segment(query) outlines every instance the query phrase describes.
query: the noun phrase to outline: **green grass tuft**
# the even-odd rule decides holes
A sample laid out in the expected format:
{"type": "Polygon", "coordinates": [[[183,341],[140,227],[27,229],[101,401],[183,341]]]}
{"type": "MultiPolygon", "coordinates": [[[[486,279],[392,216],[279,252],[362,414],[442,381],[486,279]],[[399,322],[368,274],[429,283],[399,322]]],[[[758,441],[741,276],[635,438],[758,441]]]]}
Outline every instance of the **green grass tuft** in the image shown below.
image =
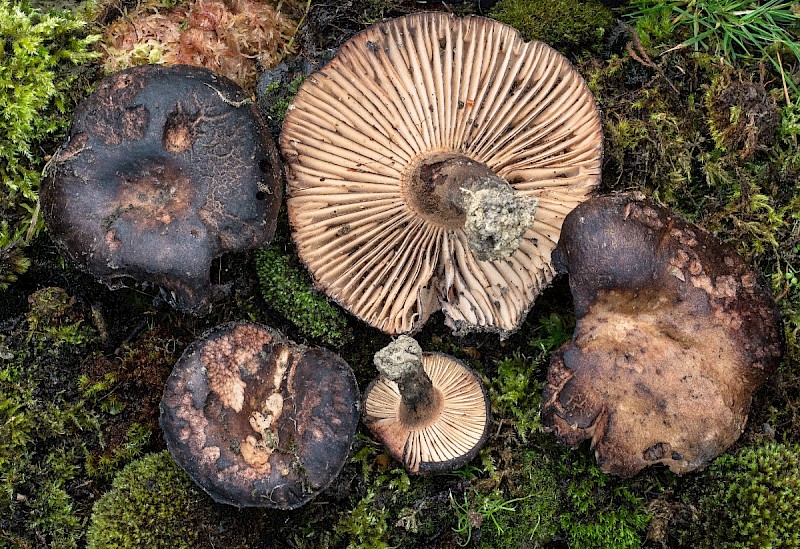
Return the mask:
{"type": "MultiPolygon", "coordinates": [[[[630,16],[640,17],[652,14],[670,13],[673,30],[684,29],[689,36],[676,47],[689,48],[696,52],[710,52],[734,64],[741,59],[763,58],[770,61],[778,73],[785,77],[784,66],[800,59],[800,44],[794,31],[800,23],[800,12],[796,11],[796,2],[780,0],[768,0],[764,2],[753,2],[749,0],[671,0],[664,2],[657,0],[637,0],[633,3],[640,8],[630,16]],[[781,61],[781,50],[788,55],[785,61],[781,61]]],[[[786,78],[786,83],[798,92],[796,85],[790,78],[786,78]]]]}

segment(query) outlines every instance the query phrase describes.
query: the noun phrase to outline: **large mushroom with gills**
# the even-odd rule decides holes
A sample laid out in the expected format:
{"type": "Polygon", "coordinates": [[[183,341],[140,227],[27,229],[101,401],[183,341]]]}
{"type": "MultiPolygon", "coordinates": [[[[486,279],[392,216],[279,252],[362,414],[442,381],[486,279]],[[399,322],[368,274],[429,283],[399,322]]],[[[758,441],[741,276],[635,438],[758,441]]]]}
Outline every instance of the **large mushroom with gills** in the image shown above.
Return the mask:
{"type": "Polygon", "coordinates": [[[278,332],[264,325],[239,322],[218,326],[190,345],[177,362],[167,382],[162,399],[160,422],[168,447],[176,461],[215,501],[241,507],[297,508],[311,500],[334,481],[346,461],[359,420],[360,397],[354,374],[347,363],[339,356],[323,348],[311,348],[291,342],[278,332]]]}
{"type": "Polygon", "coordinates": [[[566,218],[560,242],[554,253],[554,265],[568,273],[577,322],[573,337],[552,356],[543,396],[542,421],[562,442],[574,446],[589,438],[602,471],[630,477],[648,465],[663,464],[678,474],[701,469],[738,439],[746,423],[752,394],[779,365],[784,347],[782,323],[773,298],[760,276],[731,248],[704,229],[687,222],[655,203],[624,196],[593,198],[579,206],[566,218]]]}
{"type": "Polygon", "coordinates": [[[488,397],[481,381],[473,371],[456,358],[440,353],[423,353],[419,344],[409,336],[402,335],[375,355],[374,362],[380,374],[364,392],[364,423],[384,445],[392,456],[403,464],[409,472],[422,474],[446,472],[465,465],[477,454],[487,439],[490,418],[488,397]]]}
{"type": "Polygon", "coordinates": [[[226,285],[211,282],[212,263],[223,255],[268,244],[274,233],[282,195],[282,172],[276,148],[245,91],[226,78],[200,67],[146,65],[121,71],[103,79],[96,90],[76,108],[69,136],[47,167],[40,195],[43,215],[51,237],[80,269],[92,274],[112,288],[124,287],[131,279],[159,287],[163,298],[177,309],[194,314],[208,313],[216,297],[226,291],[226,285]]]}
{"type": "Polygon", "coordinates": [[[599,112],[585,82],[566,58],[542,42],[525,42],[514,28],[479,16],[460,18],[441,13],[419,13],[375,24],[344,44],[329,64],[305,80],[285,117],[280,145],[287,164],[289,217],[298,253],[321,288],[352,313],[388,334],[416,332],[435,311],[443,310],[446,323],[458,333],[485,329],[507,336],[519,327],[536,297],[555,275],[549,260],[566,214],[592,194],[600,179],[602,136],[599,112]]]}

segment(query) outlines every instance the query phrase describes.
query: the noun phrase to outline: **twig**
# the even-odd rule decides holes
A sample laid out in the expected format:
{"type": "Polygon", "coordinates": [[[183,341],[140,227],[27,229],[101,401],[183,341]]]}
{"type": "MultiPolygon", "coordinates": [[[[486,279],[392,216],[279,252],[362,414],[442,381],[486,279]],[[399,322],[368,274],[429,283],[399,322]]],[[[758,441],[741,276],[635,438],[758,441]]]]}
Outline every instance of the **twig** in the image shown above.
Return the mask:
{"type": "Polygon", "coordinates": [[[642,45],[637,30],[623,22],[623,28],[631,33],[631,39],[626,44],[626,51],[633,60],[656,71],[657,74],[663,78],[676,94],[681,94],[678,90],[664,73],[659,66],[654,63],[645,50],[642,45]]]}
{"type": "Polygon", "coordinates": [[[779,67],[785,99],[787,106],[791,106],[792,104],[788,91],[784,69],[783,69],[780,51],[777,51],[777,59],[779,67]]]}

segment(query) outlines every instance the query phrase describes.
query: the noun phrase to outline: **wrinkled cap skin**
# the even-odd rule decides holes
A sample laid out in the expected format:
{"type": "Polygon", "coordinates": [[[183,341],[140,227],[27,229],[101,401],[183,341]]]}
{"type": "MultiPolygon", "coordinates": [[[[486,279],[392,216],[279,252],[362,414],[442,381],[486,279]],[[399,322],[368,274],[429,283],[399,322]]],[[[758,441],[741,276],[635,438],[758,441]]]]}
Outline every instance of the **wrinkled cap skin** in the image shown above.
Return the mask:
{"type": "Polygon", "coordinates": [[[630,477],[649,465],[662,463],[678,474],[701,469],[735,442],[744,429],[752,394],[779,365],[784,347],[782,323],[775,303],[765,283],[734,250],[703,229],[674,216],[668,209],[647,201],[617,196],[591,199],[574,210],[565,221],[561,240],[554,253],[554,265],[569,274],[577,321],[574,336],[552,356],[543,398],[543,422],[564,442],[574,447],[589,438],[602,471],[630,477]]]}
{"type": "Polygon", "coordinates": [[[599,112],[585,81],[564,56],[541,42],[525,42],[515,28],[478,16],[459,18],[443,13],[419,13],[378,23],[344,43],[330,63],[306,79],[288,111],[281,136],[281,149],[287,162],[288,212],[298,253],[311,272],[318,287],[362,320],[388,334],[415,333],[435,311],[442,310],[446,324],[458,334],[486,330],[506,337],[519,328],[536,297],[555,275],[550,260],[565,214],[593,193],[600,180],[602,134],[599,112]],[[504,235],[516,248],[504,259],[480,261],[472,251],[464,227],[464,212],[451,208],[448,195],[433,175],[444,162],[458,158],[479,165],[503,180],[528,204],[537,204],[533,222],[522,235],[504,235]]]}
{"type": "Polygon", "coordinates": [[[364,393],[364,423],[384,445],[392,457],[401,462],[409,472],[421,474],[438,474],[454,470],[464,466],[474,458],[487,440],[490,420],[490,406],[488,396],[478,376],[462,362],[448,355],[440,353],[422,353],[422,367],[430,379],[438,398],[434,399],[435,409],[422,411],[416,421],[409,421],[409,411],[404,408],[398,383],[382,376],[373,381],[364,393]]]}
{"type": "Polygon", "coordinates": [[[102,80],[97,90],[76,108],[70,134],[47,168],[41,191],[42,209],[51,236],[81,269],[94,275],[112,288],[123,286],[125,277],[160,287],[165,300],[181,311],[204,315],[210,309],[214,287],[209,276],[213,259],[225,254],[267,244],[273,236],[282,195],[280,165],[274,145],[243,90],[224,77],[198,67],[147,65],[124,70],[102,80]]]}
{"type": "Polygon", "coordinates": [[[353,372],[343,359],[328,350],[297,345],[267,326],[245,323],[231,323],[214,329],[186,349],[168,379],[161,404],[160,422],[168,447],[176,461],[215,501],[241,507],[297,508],[313,498],[333,481],[346,461],[359,420],[359,392],[353,372]]]}

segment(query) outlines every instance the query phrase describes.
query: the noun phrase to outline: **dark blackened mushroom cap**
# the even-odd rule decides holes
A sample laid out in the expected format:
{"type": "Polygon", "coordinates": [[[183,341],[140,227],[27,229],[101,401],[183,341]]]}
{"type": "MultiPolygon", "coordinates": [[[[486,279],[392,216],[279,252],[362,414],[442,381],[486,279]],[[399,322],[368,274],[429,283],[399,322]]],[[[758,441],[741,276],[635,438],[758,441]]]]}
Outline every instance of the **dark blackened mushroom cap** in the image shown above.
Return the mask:
{"type": "Polygon", "coordinates": [[[338,474],[347,458],[359,419],[359,392],[353,372],[343,359],[328,350],[297,345],[267,326],[245,323],[233,323],[216,328],[189,346],[178,361],[167,382],[162,401],[160,423],[168,446],[177,463],[216,501],[242,507],[247,506],[292,509],[305,504],[328,486],[338,474]]]}
{"type": "Polygon", "coordinates": [[[602,470],[630,477],[648,465],[662,463],[678,474],[700,469],[735,442],[744,429],[752,394],[779,365],[784,347],[782,323],[773,298],[761,279],[731,248],[703,229],[676,217],[670,211],[651,202],[622,196],[591,199],[578,207],[565,219],[561,240],[554,254],[554,264],[569,273],[577,320],[574,337],[553,355],[543,396],[543,421],[562,441],[573,446],[589,438],[602,470]]]}
{"type": "Polygon", "coordinates": [[[346,42],[328,65],[305,80],[285,118],[280,145],[287,163],[288,211],[298,252],[323,290],[354,314],[385,333],[398,334],[417,331],[436,310],[442,310],[447,324],[460,333],[483,329],[507,336],[519,327],[537,295],[554,277],[550,260],[565,214],[592,194],[600,180],[602,137],[599,111],[584,80],[567,59],[542,42],[525,42],[514,28],[483,17],[456,18],[442,13],[420,13],[377,23],[346,42]]]}
{"type": "Polygon", "coordinates": [[[417,342],[407,336],[400,336],[397,340],[379,352],[374,359],[381,374],[366,390],[364,396],[364,422],[370,430],[385,446],[391,455],[413,473],[441,473],[453,470],[467,464],[479,451],[487,439],[490,419],[488,396],[478,376],[460,360],[442,353],[423,353],[417,342]]]}
{"type": "Polygon", "coordinates": [[[42,208],[50,234],[80,268],[96,276],[112,288],[121,286],[125,277],[159,286],[166,300],[180,310],[201,314],[210,308],[212,289],[210,274],[212,261],[221,255],[267,244],[273,236],[282,194],[280,166],[276,149],[244,91],[226,78],[197,67],[148,65],[125,70],[103,79],[97,90],[77,107],[69,137],[51,161],[41,191],[42,208]]]}

